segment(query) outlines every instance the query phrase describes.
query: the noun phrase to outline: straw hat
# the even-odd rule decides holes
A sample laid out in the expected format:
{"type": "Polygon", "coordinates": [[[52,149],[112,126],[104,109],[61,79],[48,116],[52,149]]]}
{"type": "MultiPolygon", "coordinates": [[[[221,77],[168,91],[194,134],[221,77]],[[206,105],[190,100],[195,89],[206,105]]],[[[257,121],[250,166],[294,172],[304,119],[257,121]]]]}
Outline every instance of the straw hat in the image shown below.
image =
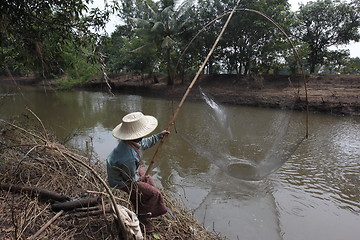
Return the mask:
{"type": "Polygon", "coordinates": [[[155,117],[146,115],[140,112],[134,112],[126,115],[122,118],[122,123],[121,123],[114,128],[112,132],[113,136],[121,140],[133,140],[141,138],[151,133],[157,127],[158,123],[157,119],[155,117]]]}

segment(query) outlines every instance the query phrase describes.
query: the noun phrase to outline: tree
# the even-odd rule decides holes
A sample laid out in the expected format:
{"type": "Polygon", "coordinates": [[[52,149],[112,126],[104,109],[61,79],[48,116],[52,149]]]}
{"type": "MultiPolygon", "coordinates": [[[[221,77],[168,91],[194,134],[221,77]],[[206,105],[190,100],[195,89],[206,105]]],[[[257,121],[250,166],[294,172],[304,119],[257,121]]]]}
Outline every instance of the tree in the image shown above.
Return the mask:
{"type": "Polygon", "coordinates": [[[177,7],[175,7],[173,1],[160,1],[160,6],[153,6],[148,5],[148,11],[145,17],[141,19],[137,19],[137,35],[141,38],[145,39],[146,42],[155,46],[159,57],[165,65],[166,70],[168,77],[168,85],[174,85],[173,72],[173,68],[174,62],[172,57],[178,49],[178,45],[180,42],[180,36],[186,32],[191,18],[190,10],[192,5],[192,0],[187,0],[177,7]]]}
{"type": "Polygon", "coordinates": [[[139,73],[142,75],[146,73],[152,73],[156,62],[156,49],[148,44],[143,39],[136,37],[134,33],[131,34],[128,30],[127,26],[123,25],[124,26],[117,26],[117,29],[112,33],[111,38],[104,42],[103,47],[103,51],[107,57],[106,62],[107,69],[114,73],[124,72],[128,72],[139,73]]]}
{"type": "Polygon", "coordinates": [[[0,58],[2,61],[2,67],[8,72],[14,71],[13,62],[15,62],[45,78],[54,74],[60,74],[64,66],[63,50],[67,46],[71,46],[82,51],[87,48],[88,52],[92,53],[96,52],[97,44],[101,36],[89,30],[90,28],[97,29],[104,27],[110,13],[114,7],[109,5],[102,11],[97,8],[92,9],[88,9],[87,5],[91,0],[3,0],[0,4],[0,12],[1,16],[0,29],[0,58]],[[11,57],[4,55],[4,53],[9,53],[10,50],[11,57]]]}
{"type": "MultiPolygon", "coordinates": [[[[130,30],[134,35],[130,38],[139,37],[147,48],[156,48],[158,64],[154,64],[161,71],[166,71],[168,75],[168,84],[173,84],[174,67],[181,52],[181,57],[176,71],[184,75],[184,70],[192,72],[199,67],[209,52],[226,19],[227,14],[235,5],[235,1],[229,0],[200,0],[194,5],[192,0],[184,1],[179,5],[173,0],[164,0],[157,2],[150,0],[145,1],[133,0],[123,0],[121,10],[119,14],[130,30]],[[208,27],[197,36],[197,32],[206,25],[208,27]],[[198,37],[189,45],[188,44],[194,36],[198,37]]],[[[204,69],[207,73],[228,72],[234,72],[245,74],[256,71],[270,71],[274,63],[279,62],[280,57],[290,46],[279,33],[274,25],[263,17],[252,12],[238,11],[233,17],[226,31],[204,69]]],[[[286,29],[290,27],[291,16],[287,0],[255,0],[246,0],[241,2],[240,8],[250,8],[261,11],[277,21],[286,29]]]]}
{"type": "Polygon", "coordinates": [[[347,58],[345,59],[345,63],[343,64],[341,69],[340,70],[341,73],[344,74],[360,74],[360,58],[358,57],[354,58],[347,58]]]}
{"type": "MultiPolygon", "coordinates": [[[[261,70],[268,71],[272,64],[278,59],[284,48],[289,48],[291,45],[283,45],[284,37],[280,35],[275,26],[262,16],[251,11],[247,11],[243,8],[259,11],[274,19],[275,21],[280,22],[283,28],[289,28],[290,12],[289,5],[286,0],[268,1],[263,1],[246,0],[240,2],[238,9],[232,18],[217,48],[212,57],[213,61],[209,61],[211,65],[216,61],[223,70],[221,71],[234,72],[238,74],[247,74],[261,70]]],[[[203,19],[211,20],[229,11],[234,8],[236,1],[226,0],[201,0],[199,5],[200,21],[204,21],[203,19]]],[[[224,16],[203,34],[208,36],[205,38],[211,40],[211,46],[224,23],[227,17],[224,16]]],[[[211,66],[209,66],[210,72],[215,69],[211,66]]]]}
{"type": "Polygon", "coordinates": [[[294,35],[308,45],[309,51],[307,58],[310,70],[310,73],[314,73],[317,66],[324,63],[330,52],[328,48],[332,46],[347,44],[352,40],[356,42],[360,40],[360,34],[359,30],[360,26],[360,4],[359,0],[354,0],[350,3],[338,0],[320,0],[318,1],[310,2],[305,5],[301,4],[296,16],[297,20],[294,29],[294,35]]]}

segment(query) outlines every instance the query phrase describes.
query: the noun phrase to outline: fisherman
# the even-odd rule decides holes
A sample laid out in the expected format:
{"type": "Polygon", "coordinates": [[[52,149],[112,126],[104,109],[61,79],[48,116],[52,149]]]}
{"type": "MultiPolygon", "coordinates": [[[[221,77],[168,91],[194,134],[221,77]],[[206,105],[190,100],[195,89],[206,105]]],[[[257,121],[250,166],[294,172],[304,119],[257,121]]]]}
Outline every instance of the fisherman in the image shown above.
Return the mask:
{"type": "Polygon", "coordinates": [[[165,130],[157,134],[144,138],[149,134],[154,131],[158,124],[158,121],[155,117],[146,115],[140,112],[134,112],[126,115],[122,118],[122,122],[113,129],[112,133],[114,137],[120,140],[118,144],[109,155],[107,159],[107,167],[108,181],[110,186],[124,191],[130,195],[130,199],[141,223],[145,226],[145,230],[149,233],[154,231],[154,227],[148,218],[152,217],[156,217],[167,213],[167,209],[160,191],[155,185],[152,177],[148,175],[145,176],[145,171],[141,168],[142,162],[141,155],[141,151],[150,148],[171,132],[165,130]]]}

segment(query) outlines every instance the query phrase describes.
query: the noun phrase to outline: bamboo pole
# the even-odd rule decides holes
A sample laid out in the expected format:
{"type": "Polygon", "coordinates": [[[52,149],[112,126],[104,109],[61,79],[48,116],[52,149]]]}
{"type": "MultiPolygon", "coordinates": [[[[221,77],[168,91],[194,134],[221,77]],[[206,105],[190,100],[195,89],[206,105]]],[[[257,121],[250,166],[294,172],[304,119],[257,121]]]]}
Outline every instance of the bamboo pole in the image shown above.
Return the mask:
{"type": "MultiPolygon", "coordinates": [[[[207,56],[188,88],[183,97],[166,129],[166,130],[170,130],[170,128],[174,123],[177,116],[189,93],[197,80],[200,74],[203,70],[206,64],[223,34],[231,18],[235,11],[244,11],[253,12],[258,14],[262,16],[273,24],[279,29],[289,42],[292,46],[293,52],[301,69],[303,80],[305,95],[306,112],[305,127],[305,138],[308,138],[308,115],[309,111],[308,100],[308,96],[307,85],[303,65],[301,64],[301,60],[299,55],[294,44],[290,38],[281,26],[271,18],[265,14],[259,11],[251,9],[243,8],[236,9],[240,1],[239,0],[234,8],[230,13],[226,22],[223,27],[214,44],[207,56]]],[[[161,140],[161,141],[156,150],[152,158],[146,173],[147,176],[149,174],[157,156],[159,153],[166,136],[161,140]]],[[[228,13],[225,13],[215,19],[201,29],[197,34],[191,41],[184,51],[186,51],[188,47],[191,43],[197,36],[201,32],[209,25],[218,19],[223,17],[228,13]]]]}
{"type": "MultiPolygon", "coordinates": [[[[235,12],[237,7],[240,2],[240,0],[238,0],[238,1],[233,9],[229,15],[220,33],[214,43],[212,47],[204,61],[193,79],[184,95],[167,127],[166,130],[170,130],[170,128],[174,123],[180,111],[180,110],[192,88],[200,75],[209,59],[210,58],[218,43],[226,29],[232,17],[235,12]]],[[[160,151],[165,139],[166,139],[166,135],[160,142],[153,156],[146,172],[145,175],[149,174],[158,154],[159,154],[160,151]]]]}

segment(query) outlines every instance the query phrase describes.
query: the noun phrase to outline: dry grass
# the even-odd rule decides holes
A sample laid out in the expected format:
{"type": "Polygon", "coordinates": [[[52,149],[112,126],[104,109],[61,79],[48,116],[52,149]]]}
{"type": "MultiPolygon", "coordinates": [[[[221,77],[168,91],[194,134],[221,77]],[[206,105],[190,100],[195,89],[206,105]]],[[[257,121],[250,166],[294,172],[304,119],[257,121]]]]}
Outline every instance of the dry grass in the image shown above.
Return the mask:
{"type": "MultiPolygon", "coordinates": [[[[97,209],[102,210],[112,202],[102,179],[107,179],[104,164],[97,159],[68,148],[57,142],[44,128],[40,119],[36,119],[36,115],[31,115],[27,120],[20,123],[0,121],[0,180],[2,184],[14,184],[45,189],[68,196],[72,198],[85,195],[99,198],[100,203],[97,209]]],[[[56,212],[51,210],[52,201],[41,199],[33,195],[0,190],[0,239],[27,239],[32,236],[55,216],[56,212]]],[[[37,239],[121,239],[121,230],[116,223],[116,219],[111,212],[100,211],[101,213],[91,217],[87,212],[83,213],[73,210],[63,213],[43,231],[37,239]]],[[[145,235],[145,239],[222,239],[219,235],[206,231],[185,208],[181,203],[175,201],[164,193],[166,204],[175,217],[168,214],[153,220],[157,234],[145,235]]],[[[111,189],[110,195],[116,195],[116,203],[131,209],[128,199],[128,195],[118,190],[111,189]]]]}

